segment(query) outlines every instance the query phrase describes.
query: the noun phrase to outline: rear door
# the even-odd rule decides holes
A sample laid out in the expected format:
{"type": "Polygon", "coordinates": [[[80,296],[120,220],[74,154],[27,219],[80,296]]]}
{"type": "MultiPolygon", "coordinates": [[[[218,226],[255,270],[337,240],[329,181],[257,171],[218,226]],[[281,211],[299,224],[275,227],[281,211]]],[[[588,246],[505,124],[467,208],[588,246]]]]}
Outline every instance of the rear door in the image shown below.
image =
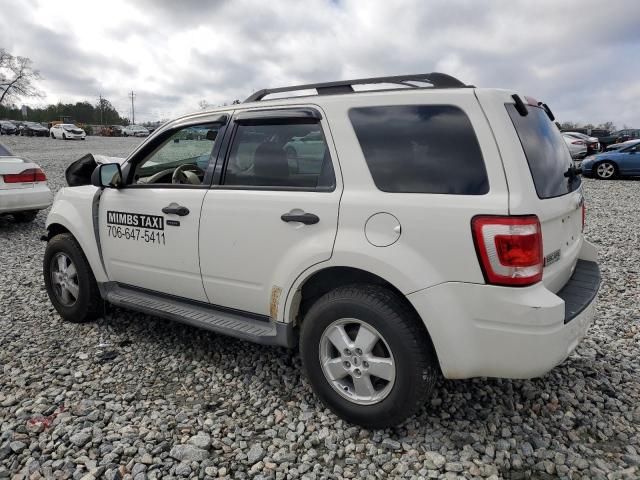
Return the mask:
{"type": "Polygon", "coordinates": [[[200,264],[205,291],[210,302],[217,305],[277,318],[287,288],[306,268],[330,258],[337,230],[339,200],[342,190],[335,153],[328,138],[328,128],[318,107],[239,112],[234,119],[231,139],[216,168],[223,166],[203,202],[200,226],[200,264]],[[291,151],[292,144],[300,143],[297,139],[309,135],[319,137],[313,149],[291,151]]]}
{"type": "Polygon", "coordinates": [[[581,178],[570,171],[572,164],[571,156],[558,128],[538,102],[532,99],[525,100],[527,114],[521,115],[510,92],[486,90],[477,90],[476,94],[488,116],[501,152],[509,189],[509,210],[512,215],[536,214],[541,222],[545,262],[543,281],[548,288],[556,293],[572,275],[582,245],[583,199],[581,178]]]}

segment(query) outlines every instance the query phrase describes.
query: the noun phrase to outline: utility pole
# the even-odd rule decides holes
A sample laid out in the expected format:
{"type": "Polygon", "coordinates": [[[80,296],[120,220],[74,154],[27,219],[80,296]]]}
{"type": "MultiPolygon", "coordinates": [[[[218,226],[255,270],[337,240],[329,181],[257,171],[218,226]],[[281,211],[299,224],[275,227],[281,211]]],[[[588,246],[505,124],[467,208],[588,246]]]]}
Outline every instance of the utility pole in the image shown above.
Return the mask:
{"type": "Polygon", "coordinates": [[[135,94],[132,90],[129,95],[129,96],[131,99],[132,118],[132,120],[131,124],[134,125],[135,125],[135,117],[134,102],[135,94]]]}
{"type": "Polygon", "coordinates": [[[99,94],[100,116],[100,124],[103,125],[103,107],[102,96],[103,95],[99,94]]]}

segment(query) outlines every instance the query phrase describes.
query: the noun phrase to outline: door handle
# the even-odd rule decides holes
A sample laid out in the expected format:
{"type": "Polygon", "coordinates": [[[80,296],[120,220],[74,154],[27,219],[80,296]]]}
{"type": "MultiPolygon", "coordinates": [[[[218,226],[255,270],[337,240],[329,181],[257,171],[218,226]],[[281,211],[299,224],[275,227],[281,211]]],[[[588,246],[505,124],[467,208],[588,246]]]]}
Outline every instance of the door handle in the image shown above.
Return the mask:
{"type": "Polygon", "coordinates": [[[188,208],[177,204],[178,203],[171,203],[171,204],[163,208],[162,207],[162,212],[166,214],[174,214],[180,216],[185,216],[189,214],[190,212],[188,208]]]}
{"type": "Polygon", "coordinates": [[[281,219],[285,222],[298,222],[309,225],[318,223],[320,219],[317,215],[310,213],[301,213],[297,214],[293,213],[286,213],[281,215],[281,219]]]}

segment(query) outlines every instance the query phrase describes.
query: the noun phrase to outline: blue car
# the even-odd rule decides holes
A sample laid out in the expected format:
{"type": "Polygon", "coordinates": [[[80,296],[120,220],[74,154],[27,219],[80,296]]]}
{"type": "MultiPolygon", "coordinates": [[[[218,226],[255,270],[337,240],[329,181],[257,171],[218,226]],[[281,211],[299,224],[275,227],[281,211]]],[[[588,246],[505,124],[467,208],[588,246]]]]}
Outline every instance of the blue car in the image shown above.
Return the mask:
{"type": "Polygon", "coordinates": [[[581,165],[583,175],[589,177],[594,176],[600,179],[611,179],[617,176],[640,176],[640,140],[635,142],[631,142],[626,146],[617,150],[603,152],[589,157],[585,158],[581,165]]]}

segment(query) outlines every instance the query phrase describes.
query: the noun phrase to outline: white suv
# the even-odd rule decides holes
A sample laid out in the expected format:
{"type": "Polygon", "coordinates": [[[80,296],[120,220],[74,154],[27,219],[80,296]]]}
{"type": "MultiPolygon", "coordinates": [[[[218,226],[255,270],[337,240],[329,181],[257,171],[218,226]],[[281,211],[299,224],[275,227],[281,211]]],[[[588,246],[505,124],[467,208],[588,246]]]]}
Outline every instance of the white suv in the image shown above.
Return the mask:
{"type": "Polygon", "coordinates": [[[44,278],[52,303],[63,318],[79,323],[102,314],[103,302],[183,322],[259,343],[299,348],[311,386],[324,403],[346,420],[370,427],[395,425],[422,405],[440,373],[450,380],[481,376],[520,378],[538,377],[563,361],[582,339],[593,318],[595,298],[600,281],[595,248],[583,238],[584,210],[581,182],[547,105],[509,91],[471,87],[448,75],[435,73],[305,85],[257,92],[244,103],[178,118],[159,129],[127,158],[111,163],[88,156],[69,167],[66,177],[74,187],[60,190],[48,218],[44,278]],[[312,89],[318,94],[265,100],[268,95],[312,89]],[[380,89],[379,84],[394,84],[396,88],[380,89]]]}

